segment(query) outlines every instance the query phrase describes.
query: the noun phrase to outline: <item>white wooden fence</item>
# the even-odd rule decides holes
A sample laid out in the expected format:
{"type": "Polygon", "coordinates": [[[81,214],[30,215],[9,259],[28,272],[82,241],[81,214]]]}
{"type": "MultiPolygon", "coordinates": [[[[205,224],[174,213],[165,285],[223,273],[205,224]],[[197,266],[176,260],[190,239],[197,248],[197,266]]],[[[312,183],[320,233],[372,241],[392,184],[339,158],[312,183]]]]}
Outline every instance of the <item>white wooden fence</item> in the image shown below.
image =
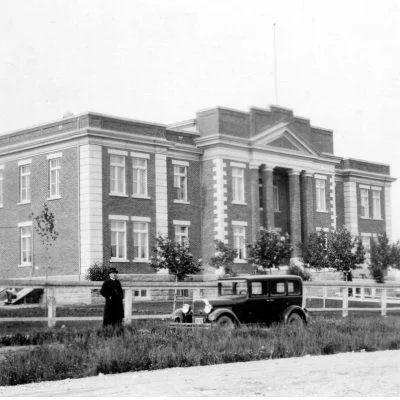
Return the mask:
{"type": "MultiPolygon", "coordinates": [[[[311,312],[324,312],[341,311],[343,317],[347,317],[350,311],[364,312],[369,311],[380,312],[382,316],[386,316],[389,311],[400,311],[400,282],[380,284],[360,281],[347,282],[339,281],[325,281],[323,282],[304,282],[303,306],[311,312]],[[312,307],[308,304],[314,299],[319,299],[322,303],[322,307],[312,307]],[[327,307],[328,300],[333,300],[340,307],[327,307]],[[370,305],[372,307],[360,307],[354,306],[357,302],[370,305]],[[353,301],[353,306],[349,308],[349,301],[353,301]],[[349,296],[349,289],[352,290],[349,296]]],[[[0,280],[0,287],[30,288],[43,288],[46,296],[47,315],[42,317],[6,317],[0,318],[0,323],[20,321],[32,322],[47,321],[49,327],[54,327],[57,321],[97,321],[102,320],[102,316],[57,316],[57,305],[55,299],[55,293],[60,287],[64,290],[68,288],[75,289],[79,288],[100,289],[102,282],[76,281],[15,280],[0,280]]],[[[135,319],[168,319],[170,314],[132,315],[133,291],[142,289],[153,290],[189,289],[193,291],[193,300],[202,298],[205,292],[217,288],[217,281],[197,282],[142,282],[122,281],[125,294],[124,300],[125,324],[129,324],[135,319]]]]}

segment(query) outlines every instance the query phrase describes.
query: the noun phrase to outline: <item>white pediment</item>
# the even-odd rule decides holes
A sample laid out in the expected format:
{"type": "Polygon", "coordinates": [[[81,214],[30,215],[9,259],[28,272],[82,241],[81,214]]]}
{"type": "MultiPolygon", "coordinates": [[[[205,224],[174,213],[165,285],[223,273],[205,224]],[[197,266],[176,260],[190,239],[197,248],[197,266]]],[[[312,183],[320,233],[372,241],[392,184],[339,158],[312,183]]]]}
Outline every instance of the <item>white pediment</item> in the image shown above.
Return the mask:
{"type": "Polygon", "coordinates": [[[292,130],[288,128],[288,123],[281,123],[260,133],[252,138],[251,141],[253,146],[262,147],[285,152],[293,152],[301,154],[314,155],[318,155],[318,153],[295,134],[292,130]]]}

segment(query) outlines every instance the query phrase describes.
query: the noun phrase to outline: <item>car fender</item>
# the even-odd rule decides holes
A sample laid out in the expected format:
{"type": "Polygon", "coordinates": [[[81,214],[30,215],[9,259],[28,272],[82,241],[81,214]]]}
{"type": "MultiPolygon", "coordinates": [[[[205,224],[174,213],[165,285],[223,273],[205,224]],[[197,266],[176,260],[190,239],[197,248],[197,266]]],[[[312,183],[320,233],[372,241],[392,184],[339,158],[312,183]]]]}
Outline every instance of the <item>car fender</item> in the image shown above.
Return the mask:
{"type": "Polygon", "coordinates": [[[240,322],[235,314],[230,309],[226,308],[218,308],[210,313],[208,316],[208,320],[212,322],[214,322],[220,317],[223,315],[226,315],[232,318],[233,321],[238,325],[240,325],[240,322]]]}
{"type": "Polygon", "coordinates": [[[289,316],[294,312],[298,313],[304,320],[307,324],[308,318],[308,316],[307,311],[299,306],[295,305],[290,305],[292,306],[287,307],[283,313],[282,316],[282,320],[285,324],[286,323],[289,316]]]}

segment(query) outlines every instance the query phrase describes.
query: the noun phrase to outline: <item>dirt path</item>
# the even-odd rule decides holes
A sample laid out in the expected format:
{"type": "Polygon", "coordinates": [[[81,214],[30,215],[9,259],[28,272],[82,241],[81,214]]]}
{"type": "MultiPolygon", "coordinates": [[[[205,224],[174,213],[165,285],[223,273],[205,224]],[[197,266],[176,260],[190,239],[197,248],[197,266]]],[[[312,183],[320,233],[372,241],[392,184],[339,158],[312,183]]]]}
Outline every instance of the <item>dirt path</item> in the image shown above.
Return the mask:
{"type": "Polygon", "coordinates": [[[343,396],[400,396],[400,350],[375,352],[347,353],[325,356],[308,356],[297,358],[237,363],[200,367],[180,368],[107,375],[71,380],[38,383],[13,387],[0,387],[0,396],[138,396],[343,396]]]}

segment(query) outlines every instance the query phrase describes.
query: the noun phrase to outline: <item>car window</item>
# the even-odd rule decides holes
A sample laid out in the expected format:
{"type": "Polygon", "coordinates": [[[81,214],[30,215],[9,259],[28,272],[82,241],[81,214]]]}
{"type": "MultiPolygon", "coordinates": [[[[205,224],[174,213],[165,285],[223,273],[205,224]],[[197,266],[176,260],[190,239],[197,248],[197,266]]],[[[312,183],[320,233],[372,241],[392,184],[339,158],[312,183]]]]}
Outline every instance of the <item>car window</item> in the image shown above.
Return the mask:
{"type": "Polygon", "coordinates": [[[270,284],[270,291],[271,295],[281,295],[285,294],[285,282],[283,281],[271,281],[270,284]]]}
{"type": "Polygon", "coordinates": [[[251,282],[251,291],[252,297],[257,296],[262,296],[262,283],[260,282],[251,282]]]}
{"type": "Polygon", "coordinates": [[[247,282],[238,282],[236,290],[237,295],[238,294],[247,294],[247,282]]]}
{"type": "Polygon", "coordinates": [[[297,295],[301,294],[301,285],[300,281],[288,281],[288,294],[291,295],[297,295]]]}

